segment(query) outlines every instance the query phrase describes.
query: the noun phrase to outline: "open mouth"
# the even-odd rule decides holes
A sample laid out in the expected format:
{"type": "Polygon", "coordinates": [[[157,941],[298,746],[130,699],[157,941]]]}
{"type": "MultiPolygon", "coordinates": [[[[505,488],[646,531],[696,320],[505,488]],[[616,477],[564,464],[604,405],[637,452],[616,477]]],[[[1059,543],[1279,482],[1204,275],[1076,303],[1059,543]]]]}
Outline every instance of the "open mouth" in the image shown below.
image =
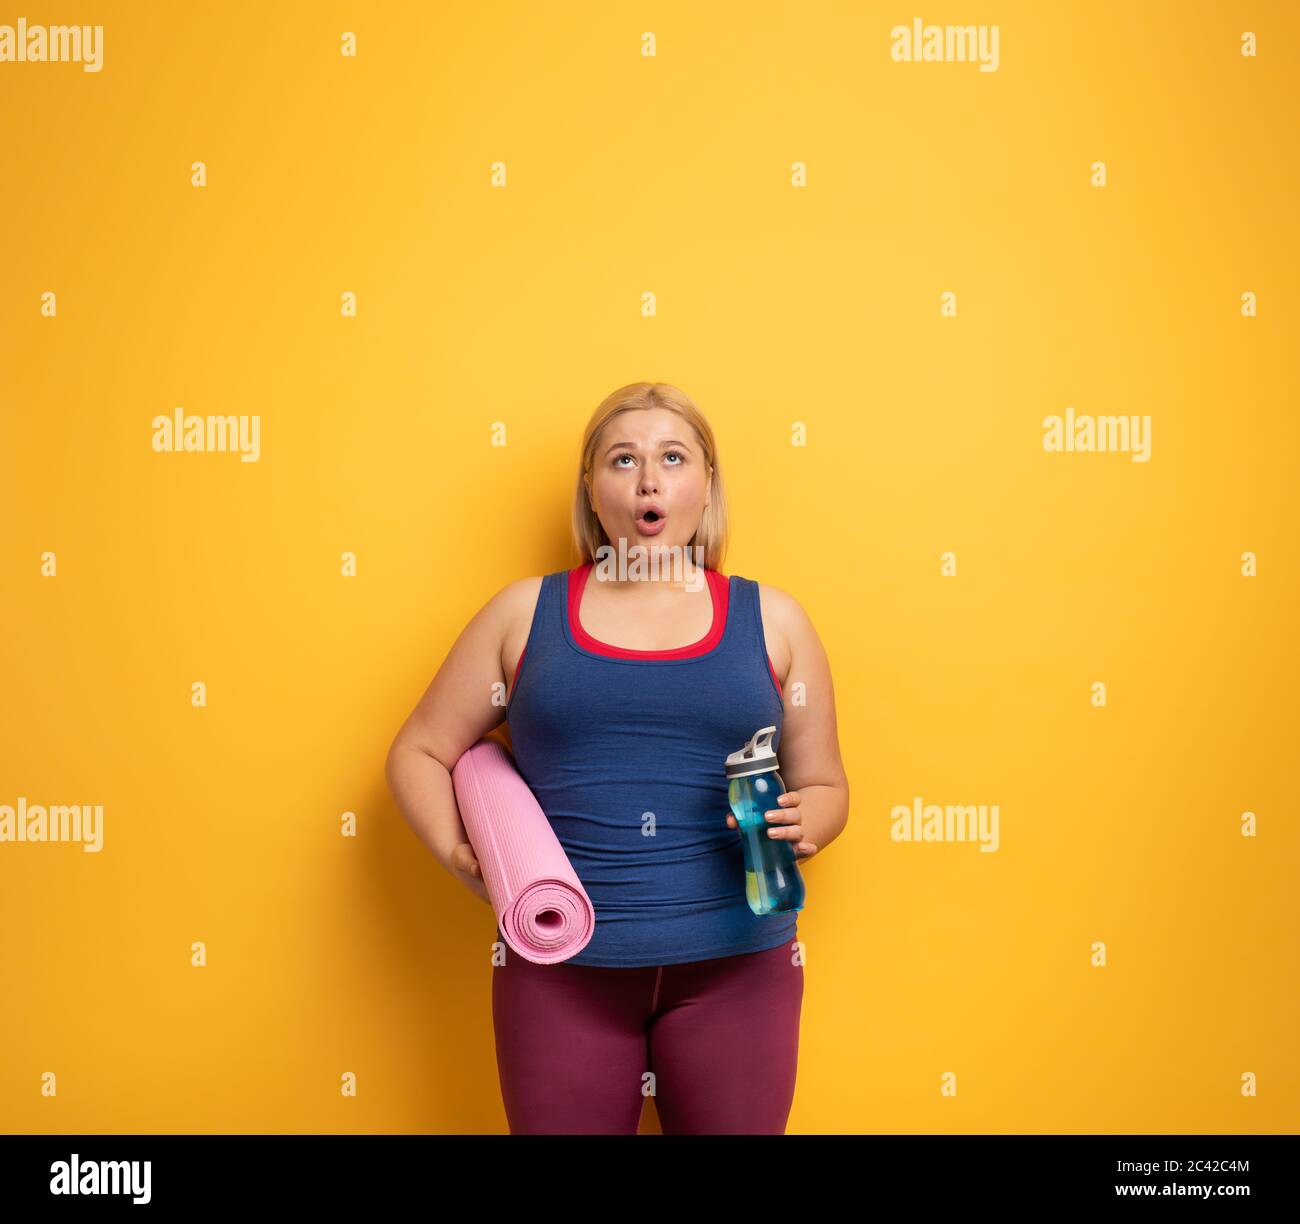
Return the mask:
{"type": "Polygon", "coordinates": [[[638,512],[635,519],[636,529],[641,535],[656,535],[663,530],[666,522],[666,515],[651,504],[638,512]]]}

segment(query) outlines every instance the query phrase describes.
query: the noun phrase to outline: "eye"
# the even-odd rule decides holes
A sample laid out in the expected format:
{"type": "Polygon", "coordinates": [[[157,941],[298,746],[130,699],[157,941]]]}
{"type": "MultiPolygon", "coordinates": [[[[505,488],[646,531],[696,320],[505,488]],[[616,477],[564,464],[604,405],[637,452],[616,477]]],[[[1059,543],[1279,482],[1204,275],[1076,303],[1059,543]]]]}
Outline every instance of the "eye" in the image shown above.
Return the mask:
{"type": "Polygon", "coordinates": [[[621,459],[632,459],[634,457],[629,453],[623,453],[617,456],[616,456],[613,462],[614,466],[618,466],[621,459]]]}
{"type": "Polygon", "coordinates": [[[665,458],[672,455],[676,455],[680,459],[684,461],[684,456],[679,452],[675,451],[671,451],[666,453],[665,458]]]}

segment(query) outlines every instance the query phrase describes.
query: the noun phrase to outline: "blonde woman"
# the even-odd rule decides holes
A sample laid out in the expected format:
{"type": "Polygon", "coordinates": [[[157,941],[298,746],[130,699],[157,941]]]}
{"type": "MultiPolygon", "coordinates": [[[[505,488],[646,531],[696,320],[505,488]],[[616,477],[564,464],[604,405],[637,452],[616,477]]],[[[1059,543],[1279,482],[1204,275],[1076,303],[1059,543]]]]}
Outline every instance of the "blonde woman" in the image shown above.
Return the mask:
{"type": "Polygon", "coordinates": [[[795,911],[756,917],[746,901],[742,847],[728,804],[724,760],[763,726],[777,725],[776,747],[787,792],[768,815],[770,837],[788,839],[800,864],[830,844],[847,823],[849,790],[840,755],[830,668],[818,636],[796,599],[781,591],[722,571],[728,522],[717,446],[709,422],[685,394],[668,384],[635,383],[612,393],[596,410],[583,435],[573,517],[578,566],[506,585],[470,621],[391,747],[386,775],[402,813],[445,868],[486,902],[487,893],[457,810],[450,772],[461,754],[502,722],[501,707],[490,700],[493,684],[507,685],[505,716],[516,764],[538,800],[595,908],[595,933],[581,952],[560,964],[538,965],[511,952],[493,971],[492,1004],[500,1085],[511,1133],[636,1133],[645,1092],[653,1092],[664,1133],[784,1133],[795,1086],[803,979],[795,911]],[[652,578],[617,559],[699,561],[651,568],[652,578]],[[787,690],[797,679],[807,699],[791,704],[787,690]]]}

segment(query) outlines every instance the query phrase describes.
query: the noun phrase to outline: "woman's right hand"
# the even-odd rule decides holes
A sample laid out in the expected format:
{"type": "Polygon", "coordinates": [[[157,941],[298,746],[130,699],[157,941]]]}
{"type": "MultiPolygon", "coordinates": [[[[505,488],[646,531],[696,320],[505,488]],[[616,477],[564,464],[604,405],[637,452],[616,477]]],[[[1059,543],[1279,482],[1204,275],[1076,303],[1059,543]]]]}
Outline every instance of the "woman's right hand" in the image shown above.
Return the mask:
{"type": "Polygon", "coordinates": [[[450,866],[455,877],[487,904],[491,905],[491,901],[481,874],[481,870],[471,843],[466,842],[456,845],[451,854],[450,866]]]}

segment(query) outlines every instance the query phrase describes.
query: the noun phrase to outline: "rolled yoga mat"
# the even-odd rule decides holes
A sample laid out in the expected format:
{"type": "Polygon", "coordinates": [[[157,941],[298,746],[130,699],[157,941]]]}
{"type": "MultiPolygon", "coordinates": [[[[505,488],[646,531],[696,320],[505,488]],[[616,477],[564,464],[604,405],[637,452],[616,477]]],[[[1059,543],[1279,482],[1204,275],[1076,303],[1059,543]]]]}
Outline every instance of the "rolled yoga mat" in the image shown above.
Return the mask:
{"type": "Polygon", "coordinates": [[[538,802],[503,745],[486,737],[465,752],[454,765],[452,777],[461,819],[479,863],[486,888],[506,943],[526,960],[542,964],[562,962],[585,948],[594,933],[595,910],[538,802]]]}

